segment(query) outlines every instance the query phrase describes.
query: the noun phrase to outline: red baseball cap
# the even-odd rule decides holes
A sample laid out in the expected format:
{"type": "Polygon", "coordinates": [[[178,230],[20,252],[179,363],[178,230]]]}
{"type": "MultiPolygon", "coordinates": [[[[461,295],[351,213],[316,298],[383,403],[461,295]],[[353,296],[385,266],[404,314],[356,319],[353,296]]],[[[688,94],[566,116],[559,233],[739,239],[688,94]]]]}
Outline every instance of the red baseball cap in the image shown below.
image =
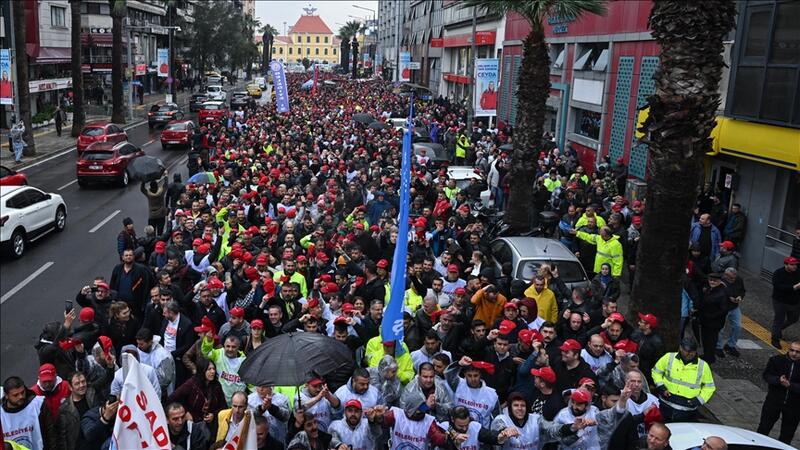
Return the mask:
{"type": "Polygon", "coordinates": [[[334,282],[326,282],[320,289],[323,294],[329,294],[338,293],[340,290],[338,285],[334,282]]]}
{"type": "Polygon", "coordinates": [[[159,254],[163,254],[165,252],[166,248],[166,243],[163,241],[157,241],[155,245],[155,252],[159,254]]]}
{"type": "Polygon", "coordinates": [[[457,273],[460,271],[457,265],[455,264],[451,264],[447,266],[447,271],[453,273],[457,273]]]}
{"type": "Polygon", "coordinates": [[[389,264],[387,260],[386,259],[382,259],[378,261],[376,265],[379,268],[384,269],[388,268],[389,264]]]}
{"type": "Polygon", "coordinates": [[[203,244],[204,242],[203,240],[199,238],[195,238],[192,242],[192,246],[199,246],[203,244]]]}
{"type": "Polygon", "coordinates": [[[498,330],[499,330],[501,334],[508,334],[513,331],[516,327],[516,325],[514,322],[507,320],[503,320],[499,325],[498,330]]]}
{"type": "Polygon", "coordinates": [[[621,313],[616,312],[612,313],[608,316],[612,321],[623,323],[625,322],[625,318],[624,317],[621,313]]]}
{"type": "Polygon", "coordinates": [[[720,243],[720,247],[724,248],[727,250],[732,250],[735,248],[735,244],[733,242],[729,241],[724,241],[720,243]]]}
{"type": "Polygon", "coordinates": [[[640,320],[650,325],[651,328],[656,328],[658,324],[658,320],[656,316],[652,314],[645,314],[639,313],[638,315],[640,320]]]}
{"type": "Polygon", "coordinates": [[[787,265],[797,265],[800,261],[796,258],[792,256],[789,256],[784,259],[783,263],[787,265]]]}
{"type": "Polygon", "coordinates": [[[38,377],[39,381],[47,382],[50,381],[54,381],[56,378],[56,370],[54,364],[47,363],[40,366],[38,373],[38,377]]]}
{"type": "Polygon", "coordinates": [[[494,375],[495,368],[494,364],[488,362],[480,361],[472,361],[471,366],[477,369],[482,370],[486,372],[490,375],[494,375]]]}
{"type": "Polygon", "coordinates": [[[319,300],[316,298],[312,298],[307,301],[307,305],[309,309],[318,307],[320,304],[319,300]]]}
{"type": "Polygon", "coordinates": [[[92,322],[94,319],[95,314],[93,309],[89,307],[85,307],[80,310],[79,317],[80,321],[85,323],[92,322]]]}
{"type": "Polygon", "coordinates": [[[505,303],[503,308],[506,309],[518,309],[518,306],[513,302],[508,302],[506,303],[505,303]]]}
{"type": "Polygon", "coordinates": [[[321,385],[323,384],[323,380],[319,378],[314,378],[305,383],[308,385],[316,386],[321,385]]]}
{"type": "Polygon", "coordinates": [[[582,348],[581,344],[578,341],[574,339],[568,339],[558,348],[562,351],[577,350],[581,350],[582,348]]]}
{"type": "Polygon", "coordinates": [[[615,344],[614,347],[615,350],[623,350],[627,353],[635,353],[638,349],[638,344],[631,340],[626,339],[622,339],[615,344]]]}
{"type": "Polygon", "coordinates": [[[353,312],[354,310],[354,305],[350,303],[344,303],[342,306],[342,312],[344,313],[353,312]]]}
{"type": "Polygon", "coordinates": [[[527,345],[531,345],[533,341],[533,330],[527,329],[522,329],[518,334],[518,340],[523,343],[527,345]]]}
{"type": "Polygon", "coordinates": [[[572,391],[571,397],[570,397],[573,403],[587,403],[591,401],[592,395],[591,393],[584,389],[579,388],[572,391]]]}
{"type": "Polygon", "coordinates": [[[230,311],[230,315],[234,317],[244,317],[244,313],[245,313],[244,309],[238,306],[233,308],[230,311]]]}
{"type": "Polygon", "coordinates": [[[465,295],[466,293],[466,292],[465,288],[461,287],[454,289],[454,294],[457,295],[465,295]]]}
{"type": "Polygon", "coordinates": [[[553,385],[556,381],[556,375],[552,368],[546,366],[539,369],[531,369],[530,373],[534,376],[542,378],[546,382],[553,385]]]}
{"type": "Polygon", "coordinates": [[[256,329],[264,329],[264,324],[262,320],[258,319],[253,319],[250,324],[251,328],[256,329]]]}
{"type": "Polygon", "coordinates": [[[360,401],[356,399],[349,399],[345,404],[345,408],[352,407],[354,407],[358,409],[362,409],[362,405],[360,401]]]}
{"type": "Polygon", "coordinates": [[[207,283],[207,287],[210,289],[220,289],[224,288],[224,284],[220,280],[216,278],[211,278],[207,283]]]}
{"type": "Polygon", "coordinates": [[[632,223],[638,225],[642,223],[642,217],[640,216],[633,216],[632,221],[632,223]]]}
{"type": "Polygon", "coordinates": [[[591,378],[587,377],[583,377],[578,381],[577,386],[579,387],[584,385],[585,384],[589,384],[596,385],[596,381],[591,378]]]}

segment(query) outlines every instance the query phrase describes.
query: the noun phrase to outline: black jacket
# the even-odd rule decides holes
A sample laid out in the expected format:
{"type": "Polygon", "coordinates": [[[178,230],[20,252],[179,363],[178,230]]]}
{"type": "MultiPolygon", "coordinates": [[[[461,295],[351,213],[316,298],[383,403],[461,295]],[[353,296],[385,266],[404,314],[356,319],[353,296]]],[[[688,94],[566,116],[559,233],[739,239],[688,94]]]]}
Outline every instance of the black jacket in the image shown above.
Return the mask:
{"type": "Polygon", "coordinates": [[[562,392],[567,389],[571,389],[576,388],[579,380],[585,377],[587,377],[597,381],[597,376],[586,362],[581,359],[577,367],[569,371],[563,361],[553,364],[551,361],[551,366],[556,375],[556,392],[562,392]]]}
{"type": "Polygon", "coordinates": [[[766,402],[773,402],[779,404],[783,404],[800,405],[800,361],[793,361],[786,355],[775,355],[770,358],[762,375],[768,386],[768,390],[766,402]],[[785,388],[780,383],[780,376],[788,376],[790,383],[790,388],[785,388]]]}
{"type": "Polygon", "coordinates": [[[777,302],[792,305],[797,305],[800,301],[800,290],[794,290],[793,287],[795,284],[800,283],[800,270],[796,270],[793,272],[789,272],[783,267],[775,271],[772,278],[773,288],[772,299],[777,302]]]}
{"type": "Polygon", "coordinates": [[[114,419],[108,423],[104,423],[101,419],[100,407],[96,407],[88,410],[81,419],[80,424],[80,431],[76,447],[77,449],[86,450],[100,450],[106,441],[111,437],[114,424],[114,419]]]}
{"type": "Polygon", "coordinates": [[[149,269],[144,265],[134,262],[131,271],[132,280],[130,293],[120,292],[120,280],[124,272],[124,264],[120,263],[113,270],[110,282],[110,287],[117,291],[120,300],[126,301],[129,305],[132,311],[137,315],[142,315],[145,305],[149,299],[149,293],[150,289],[153,285],[153,278],[149,269]]]}
{"type": "Polygon", "coordinates": [[[639,366],[640,370],[644,373],[648,381],[652,382],[652,369],[660,358],[665,354],[665,347],[661,337],[656,331],[646,336],[638,330],[631,335],[631,339],[638,343],[639,366]]]}
{"type": "MultiPolygon", "coordinates": [[[[195,342],[197,338],[192,322],[186,315],[181,314],[179,318],[177,334],[176,335],[176,349],[172,353],[173,358],[180,359],[189,349],[195,342]]],[[[168,322],[165,317],[162,321],[158,335],[161,336],[161,342],[164,343],[165,341],[164,335],[168,322]]]]}
{"type": "Polygon", "coordinates": [[[713,289],[709,288],[701,297],[702,301],[699,306],[701,322],[704,326],[708,326],[716,328],[722,328],[724,324],[728,312],[736,308],[737,304],[730,301],[728,292],[723,284],[713,289]]]}

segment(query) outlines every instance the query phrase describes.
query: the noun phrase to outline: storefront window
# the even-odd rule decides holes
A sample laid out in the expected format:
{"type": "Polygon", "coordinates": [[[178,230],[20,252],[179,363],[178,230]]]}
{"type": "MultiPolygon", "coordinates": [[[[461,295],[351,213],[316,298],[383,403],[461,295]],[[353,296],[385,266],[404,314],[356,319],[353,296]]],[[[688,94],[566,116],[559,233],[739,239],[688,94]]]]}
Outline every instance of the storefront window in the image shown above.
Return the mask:
{"type": "Polygon", "coordinates": [[[575,111],[575,126],[574,131],[575,133],[589,138],[595,140],[599,140],[601,121],[601,113],[577,108],[573,108],[575,111]]]}

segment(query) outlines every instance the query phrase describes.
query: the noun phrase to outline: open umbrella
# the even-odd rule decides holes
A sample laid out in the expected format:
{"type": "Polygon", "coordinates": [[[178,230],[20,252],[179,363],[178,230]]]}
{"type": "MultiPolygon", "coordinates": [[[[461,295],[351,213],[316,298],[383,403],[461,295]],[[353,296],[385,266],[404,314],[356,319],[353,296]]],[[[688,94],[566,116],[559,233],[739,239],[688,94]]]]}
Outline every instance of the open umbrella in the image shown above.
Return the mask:
{"type": "Polygon", "coordinates": [[[359,113],[353,115],[353,120],[356,122],[365,124],[369,124],[375,121],[374,117],[370,114],[366,113],[359,113]]]}
{"type": "Polygon", "coordinates": [[[381,130],[390,128],[390,125],[387,124],[379,121],[375,121],[371,123],[370,123],[368,127],[370,129],[377,130],[381,130]]]}
{"type": "Polygon", "coordinates": [[[216,184],[217,181],[216,178],[212,172],[198,172],[187,180],[187,183],[200,184],[216,184]]]}
{"type": "Polygon", "coordinates": [[[165,170],[165,166],[161,160],[157,158],[149,156],[142,156],[133,160],[130,164],[128,169],[132,178],[145,182],[157,180],[161,177],[165,170]]]}
{"type": "Polygon", "coordinates": [[[499,148],[501,151],[508,152],[512,152],[513,150],[513,144],[504,144],[499,147],[499,148]]]}
{"type": "Polygon", "coordinates": [[[239,368],[239,374],[244,382],[255,385],[300,386],[315,377],[326,377],[328,382],[333,382],[332,378],[344,377],[345,381],[355,368],[352,352],[346,345],[332,338],[318,333],[298,332],[283,334],[268,340],[249,355],[239,368]]]}

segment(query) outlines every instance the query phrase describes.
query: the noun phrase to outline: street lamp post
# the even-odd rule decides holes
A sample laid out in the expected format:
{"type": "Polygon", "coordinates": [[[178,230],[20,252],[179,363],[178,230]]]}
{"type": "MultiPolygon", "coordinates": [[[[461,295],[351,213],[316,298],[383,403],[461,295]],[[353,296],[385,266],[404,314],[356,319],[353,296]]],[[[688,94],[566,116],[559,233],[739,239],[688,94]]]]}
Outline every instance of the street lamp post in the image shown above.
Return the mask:
{"type": "MultiPolygon", "coordinates": [[[[367,11],[372,12],[372,24],[377,30],[376,14],[376,10],[353,4],[352,6],[355,8],[367,11]]],[[[373,71],[376,70],[375,63],[375,57],[374,53],[373,53],[368,50],[368,54],[369,54],[372,60],[373,71]]],[[[377,37],[370,29],[370,36],[372,36],[374,42],[369,44],[377,46],[377,37]]],[[[366,38],[365,40],[365,47],[366,45],[366,38]]]]}
{"type": "MultiPolygon", "coordinates": [[[[134,86],[133,83],[136,71],[135,63],[133,65],[132,50],[132,39],[131,30],[147,30],[152,32],[152,27],[148,26],[130,26],[126,20],[125,28],[128,41],[127,50],[127,62],[130,72],[130,76],[128,94],[128,114],[131,120],[133,120],[133,90],[134,86]]],[[[176,31],[181,32],[181,27],[177,26],[162,27],[169,30],[169,52],[172,53],[172,36],[173,30],[176,31]]],[[[173,70],[171,58],[169,58],[169,72],[171,75],[173,70]]]]}

